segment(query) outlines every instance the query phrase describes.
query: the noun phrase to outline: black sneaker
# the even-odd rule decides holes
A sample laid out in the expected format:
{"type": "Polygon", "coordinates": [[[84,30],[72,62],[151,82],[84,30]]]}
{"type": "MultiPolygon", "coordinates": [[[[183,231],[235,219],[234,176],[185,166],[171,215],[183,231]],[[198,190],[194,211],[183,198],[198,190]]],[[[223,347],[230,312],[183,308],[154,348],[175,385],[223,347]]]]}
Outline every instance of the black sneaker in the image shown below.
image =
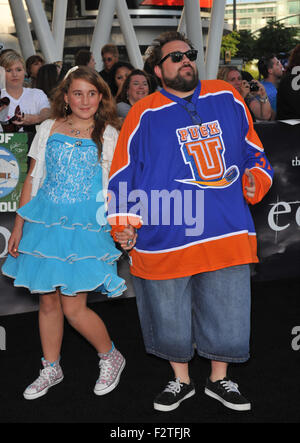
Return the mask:
{"type": "Polygon", "coordinates": [[[251,409],[251,403],[245,398],[241,394],[238,389],[238,385],[226,378],[213,382],[208,378],[206,382],[205,393],[209,396],[220,401],[223,405],[231,409],[239,411],[246,411],[251,409]]]}
{"type": "Polygon", "coordinates": [[[175,381],[170,381],[167,385],[163,392],[156,397],[154,401],[154,409],[161,411],[170,411],[176,409],[180,404],[184,400],[194,395],[195,391],[194,384],[192,380],[190,380],[190,384],[181,383],[179,378],[176,378],[175,381]]]}

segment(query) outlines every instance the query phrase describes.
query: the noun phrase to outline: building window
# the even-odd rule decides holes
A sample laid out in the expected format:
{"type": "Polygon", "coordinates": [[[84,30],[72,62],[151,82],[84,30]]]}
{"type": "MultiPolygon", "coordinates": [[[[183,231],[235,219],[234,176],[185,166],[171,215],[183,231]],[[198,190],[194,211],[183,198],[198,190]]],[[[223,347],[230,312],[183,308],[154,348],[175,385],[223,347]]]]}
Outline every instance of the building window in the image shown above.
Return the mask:
{"type": "Polygon", "coordinates": [[[300,18],[299,16],[295,16],[293,17],[289,17],[287,20],[288,25],[292,26],[299,25],[300,23],[300,18]]]}
{"type": "Polygon", "coordinates": [[[239,21],[239,25],[243,26],[247,25],[251,25],[251,18],[241,18],[239,21]]]}
{"type": "Polygon", "coordinates": [[[296,14],[300,12],[300,0],[293,0],[288,2],[288,10],[289,14],[296,14]]]}

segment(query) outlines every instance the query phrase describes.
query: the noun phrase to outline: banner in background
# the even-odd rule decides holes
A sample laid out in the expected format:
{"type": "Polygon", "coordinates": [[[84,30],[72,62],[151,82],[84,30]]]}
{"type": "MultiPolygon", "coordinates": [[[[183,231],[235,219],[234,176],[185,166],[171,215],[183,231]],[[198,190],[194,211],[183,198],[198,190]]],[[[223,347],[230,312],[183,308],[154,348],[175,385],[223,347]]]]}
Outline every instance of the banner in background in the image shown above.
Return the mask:
{"type": "Polygon", "coordinates": [[[255,266],[254,280],[274,280],[288,278],[300,279],[300,124],[292,125],[282,122],[255,123],[255,129],[263,144],[267,156],[274,170],[273,184],[269,192],[260,203],[251,207],[252,214],[257,232],[259,264],[255,266]]]}
{"type": "Polygon", "coordinates": [[[28,134],[24,133],[0,133],[0,212],[15,212],[18,207],[20,195],[27,171],[28,134]]]}

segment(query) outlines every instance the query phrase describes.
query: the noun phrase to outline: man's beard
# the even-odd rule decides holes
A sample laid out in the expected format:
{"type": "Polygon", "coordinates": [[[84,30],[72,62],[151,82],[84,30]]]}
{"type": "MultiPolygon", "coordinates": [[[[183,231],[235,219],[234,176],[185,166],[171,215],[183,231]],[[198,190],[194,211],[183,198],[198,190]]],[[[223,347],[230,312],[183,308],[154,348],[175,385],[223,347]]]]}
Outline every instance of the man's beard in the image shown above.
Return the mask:
{"type": "Polygon", "coordinates": [[[190,76],[182,77],[179,71],[176,77],[172,78],[172,79],[165,77],[163,70],[162,71],[163,80],[166,86],[176,91],[184,92],[188,92],[196,88],[196,87],[198,83],[198,74],[196,69],[196,71],[192,68],[191,74],[190,76]]]}

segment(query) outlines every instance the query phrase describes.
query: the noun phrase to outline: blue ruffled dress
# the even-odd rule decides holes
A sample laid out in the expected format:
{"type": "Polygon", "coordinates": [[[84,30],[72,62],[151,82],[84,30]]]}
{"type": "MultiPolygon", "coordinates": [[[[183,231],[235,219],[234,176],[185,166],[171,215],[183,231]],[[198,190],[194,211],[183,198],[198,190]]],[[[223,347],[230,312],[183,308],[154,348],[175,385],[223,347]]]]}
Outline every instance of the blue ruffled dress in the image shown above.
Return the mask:
{"type": "Polygon", "coordinates": [[[16,212],[25,220],[22,238],[18,247],[19,257],[8,256],[2,268],[3,274],[13,278],[15,286],[26,287],[33,293],[49,293],[60,287],[61,293],[68,296],[74,296],[79,292],[98,291],[111,297],[119,296],[126,288],[124,280],[117,275],[117,260],[120,256],[120,251],[115,247],[105,215],[105,208],[102,187],[102,170],[98,158],[97,145],[91,139],[80,139],[56,133],[50,136],[47,143],[45,158],[47,172],[45,181],[35,197],[16,212]]]}

